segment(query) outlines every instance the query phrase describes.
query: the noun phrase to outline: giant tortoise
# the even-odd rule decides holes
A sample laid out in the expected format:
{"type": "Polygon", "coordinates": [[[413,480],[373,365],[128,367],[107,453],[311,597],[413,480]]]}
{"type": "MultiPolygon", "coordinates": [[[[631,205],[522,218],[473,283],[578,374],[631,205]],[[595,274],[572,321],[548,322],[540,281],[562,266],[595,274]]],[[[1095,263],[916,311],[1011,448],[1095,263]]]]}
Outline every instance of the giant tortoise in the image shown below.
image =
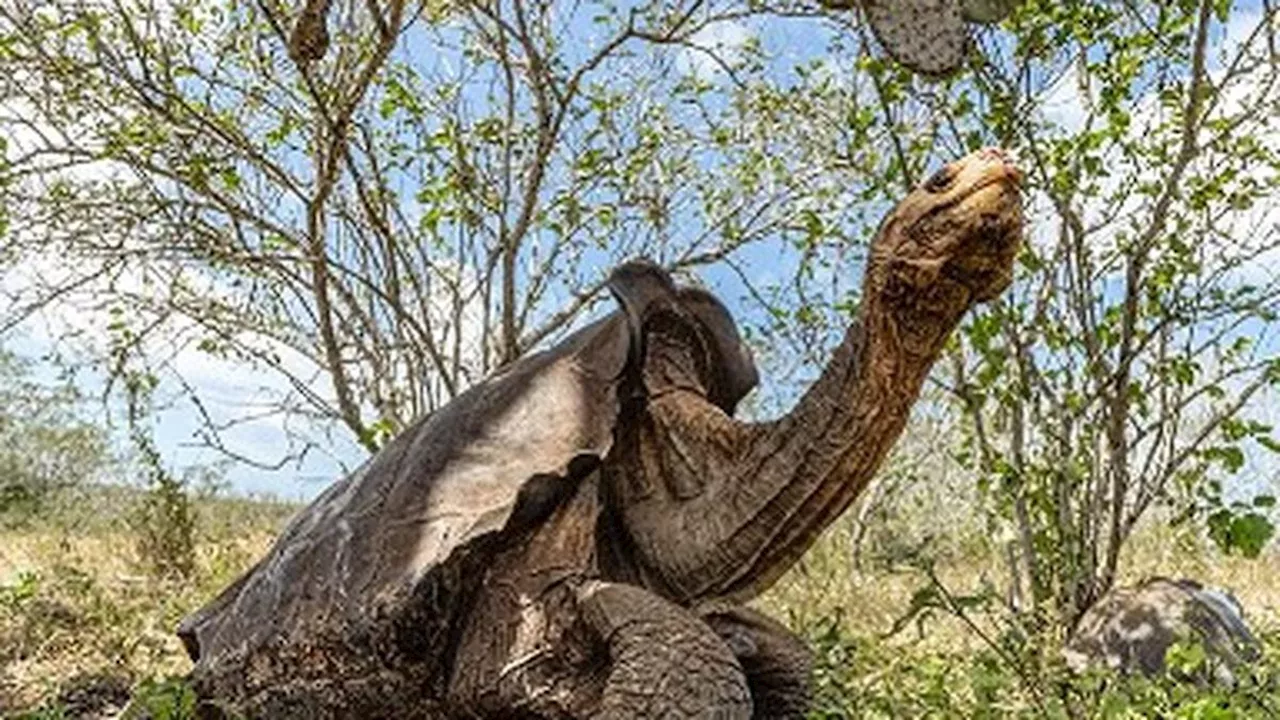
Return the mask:
{"type": "Polygon", "coordinates": [[[1069,667],[1080,672],[1090,665],[1101,665],[1125,673],[1137,672],[1150,676],[1165,671],[1167,650],[1177,642],[1200,642],[1206,653],[1206,676],[1196,680],[1208,680],[1229,685],[1237,681],[1236,673],[1259,655],[1258,643],[1244,620],[1243,608],[1233,594],[1226,590],[1207,586],[1188,578],[1173,579],[1155,576],[1131,586],[1114,588],[1090,607],[1079,620],[1063,652],[1069,667]]]}
{"type": "Polygon", "coordinates": [[[809,656],[804,644],[774,621],[744,606],[780,576],[865,487],[902,430],[928,370],[966,309],[1006,288],[1020,237],[1019,173],[1001,151],[988,148],[946,166],[889,212],[869,247],[858,316],[821,376],[787,416],[754,424],[733,419],[734,407],[758,380],[750,355],[725,307],[703,290],[677,287],[658,266],[634,261],[615,270],[608,285],[622,307],[549,350],[519,360],[403,432],[352,475],[336,483],[294,518],[265,557],[205,607],[183,620],[178,630],[196,664],[192,678],[204,703],[259,718],[392,717],[694,718],[799,717],[806,707],[809,656]]]}

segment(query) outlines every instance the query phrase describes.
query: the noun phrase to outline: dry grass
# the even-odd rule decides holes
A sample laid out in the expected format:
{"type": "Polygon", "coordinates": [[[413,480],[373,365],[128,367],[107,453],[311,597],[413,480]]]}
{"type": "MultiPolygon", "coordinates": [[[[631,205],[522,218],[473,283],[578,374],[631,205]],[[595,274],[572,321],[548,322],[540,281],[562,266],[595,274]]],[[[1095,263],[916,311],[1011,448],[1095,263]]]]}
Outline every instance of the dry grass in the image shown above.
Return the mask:
{"type": "Polygon", "coordinates": [[[0,531],[0,716],[44,704],[87,682],[108,678],[130,685],[142,679],[184,673],[191,667],[173,630],[181,617],[211,597],[267,549],[287,509],[277,505],[211,502],[200,504],[202,536],[197,546],[197,573],[188,580],[149,577],[137,550],[136,536],[126,528],[123,503],[107,502],[90,516],[76,512],[39,525],[0,531]]]}
{"type": "MultiPolygon", "coordinates": [[[[757,602],[761,607],[797,628],[807,628],[819,621],[838,616],[845,631],[856,636],[879,636],[887,633],[908,606],[912,594],[926,582],[921,574],[902,567],[890,571],[883,559],[865,559],[859,572],[853,559],[853,520],[848,516],[834,524],[796,566],[757,602]]],[[[1225,555],[1207,544],[1189,529],[1150,524],[1136,533],[1122,556],[1120,584],[1127,584],[1152,575],[1193,578],[1206,584],[1232,589],[1245,607],[1251,624],[1263,627],[1280,627],[1280,550],[1274,545],[1257,560],[1225,555]]],[[[976,534],[950,539],[936,551],[938,576],[951,592],[958,594],[977,594],[986,583],[999,587],[1003,570],[992,544],[976,534]]],[[[973,648],[978,640],[955,619],[938,618],[924,643],[959,650],[973,648]]]]}
{"type": "MultiPolygon", "coordinates": [[[[280,505],[206,500],[200,503],[197,575],[187,582],[149,578],[137,553],[136,539],[123,521],[128,503],[90,504],[93,512],[21,529],[0,530],[0,716],[67,701],[68,691],[94,678],[109,677],[133,687],[144,679],[185,673],[190,666],[173,630],[180,617],[207,600],[266,550],[290,509],[280,505]]],[[[840,632],[870,653],[858,662],[884,662],[886,668],[912,667],[926,661],[939,663],[979,651],[982,644],[955,619],[937,618],[922,638],[908,630],[886,644],[874,639],[893,626],[924,579],[917,573],[892,571],[869,558],[858,571],[852,561],[852,519],[835,524],[804,559],[757,604],[805,632],[838,617],[840,632]]],[[[1273,628],[1280,624],[1280,555],[1273,551],[1257,561],[1223,556],[1208,549],[1186,531],[1150,526],[1136,537],[1124,558],[1124,580],[1155,574],[1192,577],[1234,590],[1246,606],[1253,624],[1273,628]]],[[[1001,576],[988,540],[975,532],[949,538],[937,550],[939,577],[956,593],[972,592],[1001,576]]],[[[920,521],[905,530],[884,533],[882,537],[912,536],[926,522],[920,521]]],[[[876,678],[859,667],[856,672],[871,688],[876,678]]],[[[897,676],[883,681],[890,685],[901,681],[897,676]]]]}

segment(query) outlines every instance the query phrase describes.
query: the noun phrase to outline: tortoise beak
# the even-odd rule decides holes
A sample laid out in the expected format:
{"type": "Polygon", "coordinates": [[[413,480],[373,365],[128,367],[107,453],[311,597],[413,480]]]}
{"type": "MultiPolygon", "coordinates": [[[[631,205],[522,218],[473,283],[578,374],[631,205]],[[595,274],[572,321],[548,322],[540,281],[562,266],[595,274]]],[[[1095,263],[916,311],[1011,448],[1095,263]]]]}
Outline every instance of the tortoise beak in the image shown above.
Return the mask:
{"type": "Polygon", "coordinates": [[[1024,177],[1023,171],[1018,166],[1013,154],[1001,147],[991,146],[978,150],[978,156],[988,162],[1000,164],[1007,178],[1012,181],[1014,185],[1021,187],[1024,177]]]}

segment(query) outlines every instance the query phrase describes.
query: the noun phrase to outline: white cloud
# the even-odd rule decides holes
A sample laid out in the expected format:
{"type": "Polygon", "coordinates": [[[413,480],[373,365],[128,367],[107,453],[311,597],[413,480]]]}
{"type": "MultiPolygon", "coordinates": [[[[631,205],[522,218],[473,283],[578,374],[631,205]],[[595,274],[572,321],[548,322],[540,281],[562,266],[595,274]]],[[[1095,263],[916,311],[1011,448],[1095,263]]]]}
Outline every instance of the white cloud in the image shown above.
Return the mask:
{"type": "Polygon", "coordinates": [[[688,46],[682,49],[676,60],[676,69],[683,74],[691,74],[704,79],[714,78],[724,73],[724,65],[732,66],[743,59],[743,49],[753,36],[743,23],[732,20],[721,20],[709,24],[699,30],[690,37],[688,46]]]}
{"type": "MultiPolygon", "coordinates": [[[[234,454],[264,464],[274,464],[307,448],[305,457],[273,471],[237,463],[228,468],[228,480],[237,491],[271,491],[293,498],[309,498],[363,460],[366,452],[355,444],[348,429],[334,419],[317,419],[315,406],[301,399],[295,380],[331,407],[336,406],[330,378],[316,362],[279,340],[246,330],[220,340],[274,359],[269,363],[199,349],[201,340],[211,335],[192,319],[180,316],[168,319],[161,330],[150,335],[137,352],[162,379],[156,395],[162,407],[155,422],[156,437],[166,461],[176,469],[225,461],[227,456],[206,444],[210,424],[224,429],[216,440],[234,454]]],[[[181,271],[192,297],[239,307],[237,289],[191,268],[140,263],[115,274],[109,283],[104,279],[87,284],[39,310],[18,328],[19,340],[8,345],[23,355],[37,356],[55,352],[101,365],[120,332],[112,326],[121,320],[135,331],[157,317],[137,305],[137,299],[168,291],[173,274],[181,271]]],[[[27,301],[75,281],[87,268],[54,253],[32,256],[0,273],[0,315],[27,301]]],[[[480,380],[481,293],[475,291],[478,280],[467,270],[449,279],[461,295],[473,298],[461,311],[460,356],[467,383],[480,380]]],[[[425,309],[435,331],[458,332],[446,284],[438,279],[433,286],[440,296],[425,309]]],[[[87,391],[96,395],[105,387],[105,372],[83,374],[87,391]]],[[[379,410],[368,405],[363,410],[365,419],[377,419],[379,410]]],[[[158,308],[167,307],[163,297],[155,297],[158,308]]],[[[393,377],[383,387],[398,387],[393,377]]],[[[402,364],[392,372],[408,372],[402,364]]]]}

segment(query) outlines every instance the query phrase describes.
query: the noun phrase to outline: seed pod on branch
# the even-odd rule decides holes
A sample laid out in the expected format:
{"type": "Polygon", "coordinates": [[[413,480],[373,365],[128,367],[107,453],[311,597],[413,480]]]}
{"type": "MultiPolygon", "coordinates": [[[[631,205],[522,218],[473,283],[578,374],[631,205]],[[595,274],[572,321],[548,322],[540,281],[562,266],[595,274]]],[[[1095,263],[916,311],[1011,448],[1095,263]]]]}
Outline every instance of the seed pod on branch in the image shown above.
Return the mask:
{"type": "Polygon", "coordinates": [[[295,25],[289,40],[289,56],[295,63],[306,64],[322,59],[329,45],[329,37],[327,29],[327,17],[331,0],[308,0],[295,25]]]}

